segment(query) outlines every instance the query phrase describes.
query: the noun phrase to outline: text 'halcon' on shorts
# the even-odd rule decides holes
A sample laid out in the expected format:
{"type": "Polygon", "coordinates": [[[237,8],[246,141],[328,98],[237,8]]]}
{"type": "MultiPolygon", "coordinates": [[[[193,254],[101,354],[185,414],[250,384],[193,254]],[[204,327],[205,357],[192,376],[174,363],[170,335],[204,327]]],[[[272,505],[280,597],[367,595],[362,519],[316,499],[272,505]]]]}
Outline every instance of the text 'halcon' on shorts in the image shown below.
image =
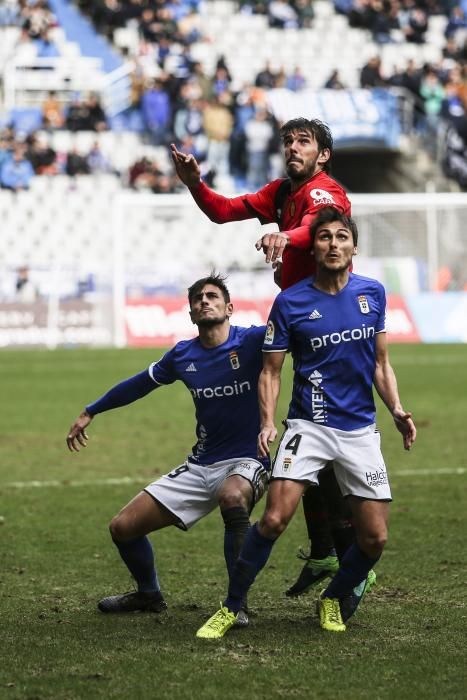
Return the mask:
{"type": "Polygon", "coordinates": [[[343,495],[352,495],[367,499],[387,501],[392,500],[385,463],[381,452],[380,435],[374,424],[357,430],[345,431],[316,424],[310,421],[298,419],[289,419],[284,422],[286,429],[281,439],[274,462],[271,479],[287,479],[312,483],[318,483],[318,473],[332,460],[336,477],[343,495]]]}
{"type": "Polygon", "coordinates": [[[180,521],[178,525],[181,529],[187,530],[218,506],[218,491],[229,476],[239,475],[251,483],[253,491],[253,506],[257,503],[264,493],[269,479],[269,473],[259,461],[249,458],[240,458],[217,462],[211,465],[200,465],[187,461],[169,473],[147,486],[144,490],[176,516],[180,521]]]}

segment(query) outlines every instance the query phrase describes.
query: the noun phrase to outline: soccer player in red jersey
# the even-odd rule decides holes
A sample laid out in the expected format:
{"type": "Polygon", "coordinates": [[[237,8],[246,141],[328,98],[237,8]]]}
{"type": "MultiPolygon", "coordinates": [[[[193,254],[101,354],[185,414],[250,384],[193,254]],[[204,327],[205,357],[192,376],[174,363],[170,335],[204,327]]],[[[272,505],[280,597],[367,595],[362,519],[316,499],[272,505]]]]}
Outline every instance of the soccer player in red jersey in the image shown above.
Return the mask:
{"type": "Polygon", "coordinates": [[[172,144],[171,149],[173,161],[178,175],[189,190],[201,210],[216,224],[258,218],[261,224],[276,222],[281,231],[263,235],[256,245],[258,250],[263,249],[266,255],[266,262],[275,262],[282,258],[281,289],[285,289],[308,276],[314,272],[314,262],[309,254],[310,246],[309,228],[315,215],[322,207],[333,206],[346,215],[350,215],[350,203],[344,190],[328,173],[332,155],[333,141],[329,128],[320,121],[298,118],[287,122],[280,130],[284,151],[287,178],[274,180],[255,193],[229,198],[215,192],[202,182],[199,165],[193,156],[182,153],[172,144]]]}
{"type": "MultiPolygon", "coordinates": [[[[331,206],[337,208],[342,215],[350,216],[350,204],[345,191],[329,174],[333,148],[332,135],[327,125],[318,120],[296,118],[285,123],[279,131],[283,146],[287,178],[274,180],[256,192],[233,197],[226,197],[213,191],[202,181],[200,168],[193,155],[180,152],[172,143],[171,152],[176,171],[180,179],[187,187],[201,210],[216,224],[258,218],[261,224],[277,223],[279,231],[261,236],[255,247],[265,253],[267,263],[273,262],[276,283],[284,290],[315,272],[313,258],[310,254],[310,226],[320,209],[331,206]]],[[[298,555],[306,561],[297,581],[286,593],[291,596],[300,595],[337,570],[338,564],[333,545],[340,557],[353,540],[353,530],[347,518],[348,513],[332,470],[327,470],[320,479],[320,488],[310,487],[302,498],[311,551],[298,555]]]]}

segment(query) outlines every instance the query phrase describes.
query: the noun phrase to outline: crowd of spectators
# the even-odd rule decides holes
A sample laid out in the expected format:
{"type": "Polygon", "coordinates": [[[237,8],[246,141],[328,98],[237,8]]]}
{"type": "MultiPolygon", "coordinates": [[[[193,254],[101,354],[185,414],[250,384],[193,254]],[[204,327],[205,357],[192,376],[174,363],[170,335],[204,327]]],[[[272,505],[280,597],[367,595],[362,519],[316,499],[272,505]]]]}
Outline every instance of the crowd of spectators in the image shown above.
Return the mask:
{"type": "Polygon", "coordinates": [[[105,157],[96,140],[87,152],[81,154],[75,147],[66,152],[57,152],[50,144],[45,132],[33,132],[26,136],[16,133],[10,126],[0,130],[0,188],[8,189],[16,192],[29,189],[32,179],[36,176],[46,175],[51,176],[62,174],[73,176],[115,172],[111,162],[105,157]]]}
{"type": "MultiPolygon", "coordinates": [[[[199,161],[206,177],[214,182],[216,176],[231,175],[239,187],[255,188],[278,173],[278,126],[267,110],[266,91],[281,86],[297,92],[307,87],[306,75],[299,65],[289,73],[268,63],[240,90],[233,90],[229,67],[223,57],[219,58],[213,73],[208,75],[201,64],[191,57],[191,44],[201,38],[198,10],[199,0],[158,0],[148,3],[143,0],[78,0],[81,9],[89,14],[98,29],[111,38],[115,29],[131,20],[138,23],[140,42],[133,75],[131,111],[139,115],[143,138],[151,145],[164,146],[174,140],[182,150],[192,152],[199,161]],[[148,56],[158,69],[150,76],[146,70],[148,56]]],[[[418,65],[410,59],[404,69],[383,73],[379,56],[372,57],[361,69],[360,83],[363,88],[404,88],[412,95],[415,105],[413,129],[422,136],[422,142],[436,155],[433,146],[440,124],[447,125],[450,137],[445,141],[458,160],[467,159],[467,22],[465,13],[467,3],[453,5],[453,0],[335,0],[336,9],[347,16],[350,26],[369,28],[378,44],[396,41],[424,43],[429,15],[439,13],[448,16],[443,57],[439,64],[418,65]]],[[[51,93],[43,105],[43,128],[100,131],[110,128],[109,122],[96,96],[76,96],[65,110],[55,94],[51,93]]],[[[313,22],[313,6],[310,0],[240,0],[237,5],[240,12],[267,15],[270,27],[309,27],[313,22]]],[[[55,19],[45,0],[23,0],[9,3],[18,8],[17,22],[30,40],[38,40],[54,25],[55,19]]],[[[160,165],[147,159],[137,160],[126,176],[130,186],[158,192],[174,191],[176,181],[170,171],[162,171],[160,165]]],[[[88,164],[90,154],[74,154],[55,165],[59,172],[92,172],[95,166],[88,164]]],[[[343,89],[347,88],[336,69],[323,78],[323,89],[343,89]]],[[[90,163],[100,161],[95,152],[90,163]]],[[[37,174],[37,165],[30,160],[37,174]]]]}
{"type": "Polygon", "coordinates": [[[270,27],[283,29],[286,28],[306,28],[312,26],[312,22],[314,17],[313,0],[240,0],[238,4],[240,11],[244,13],[261,14],[267,16],[270,27]]]}

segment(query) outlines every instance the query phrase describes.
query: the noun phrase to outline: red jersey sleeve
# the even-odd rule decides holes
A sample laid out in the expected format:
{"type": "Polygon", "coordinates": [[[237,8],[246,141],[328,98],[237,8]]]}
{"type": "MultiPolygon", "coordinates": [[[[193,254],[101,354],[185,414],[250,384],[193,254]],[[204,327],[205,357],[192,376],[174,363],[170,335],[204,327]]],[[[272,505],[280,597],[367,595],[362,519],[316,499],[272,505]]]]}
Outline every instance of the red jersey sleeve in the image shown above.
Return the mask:
{"type": "Polygon", "coordinates": [[[242,195],[230,198],[216,193],[203,182],[195,189],[189,189],[199,208],[214,222],[220,224],[228,222],[244,220],[254,218],[258,218],[261,223],[275,222],[274,200],[275,192],[281,180],[266,185],[256,193],[242,195]]]}
{"type": "Polygon", "coordinates": [[[242,197],[237,197],[229,198],[219,194],[210,189],[204,182],[201,182],[198,187],[189,190],[198,206],[208,217],[212,222],[220,224],[235,221],[245,220],[255,216],[247,207],[242,197]]]}
{"type": "Polygon", "coordinates": [[[324,207],[333,206],[347,216],[351,216],[351,205],[346,193],[340,185],[326,174],[320,183],[316,182],[317,187],[314,187],[307,192],[309,203],[300,222],[300,226],[296,228],[283,232],[288,234],[291,245],[297,248],[306,249],[310,248],[310,241],[309,228],[314,218],[319,210],[324,207]]]}

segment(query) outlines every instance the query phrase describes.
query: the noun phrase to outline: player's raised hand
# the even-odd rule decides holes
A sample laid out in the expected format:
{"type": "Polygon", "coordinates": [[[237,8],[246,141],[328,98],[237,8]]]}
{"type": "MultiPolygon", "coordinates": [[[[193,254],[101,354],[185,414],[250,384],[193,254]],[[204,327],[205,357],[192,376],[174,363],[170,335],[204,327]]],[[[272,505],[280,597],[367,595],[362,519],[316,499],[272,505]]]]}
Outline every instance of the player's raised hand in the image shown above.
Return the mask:
{"type": "Polygon", "coordinates": [[[275,262],[282,257],[283,252],[286,246],[289,242],[289,238],[287,234],[277,232],[263,235],[256,243],[255,246],[258,251],[260,250],[264,251],[266,263],[275,262]]]}
{"type": "Polygon", "coordinates": [[[186,154],[178,150],[174,144],[170,144],[170,150],[175,169],[180,180],[189,188],[194,188],[198,186],[201,180],[201,171],[198,163],[192,154],[186,154]]]}
{"type": "Polygon", "coordinates": [[[270,445],[273,443],[277,436],[277,431],[274,425],[270,426],[266,426],[262,428],[258,436],[257,446],[258,448],[258,457],[267,457],[270,453],[270,445]]]}
{"type": "Polygon", "coordinates": [[[66,440],[67,444],[69,450],[78,452],[82,447],[86,447],[87,445],[88,436],[85,429],[92,422],[92,416],[84,410],[70,427],[66,440]]]}
{"type": "Polygon", "coordinates": [[[409,450],[415,441],[417,432],[415,425],[412,419],[412,414],[408,412],[404,412],[403,410],[397,410],[393,412],[393,417],[396,427],[403,437],[403,441],[404,449],[409,450]]]}

